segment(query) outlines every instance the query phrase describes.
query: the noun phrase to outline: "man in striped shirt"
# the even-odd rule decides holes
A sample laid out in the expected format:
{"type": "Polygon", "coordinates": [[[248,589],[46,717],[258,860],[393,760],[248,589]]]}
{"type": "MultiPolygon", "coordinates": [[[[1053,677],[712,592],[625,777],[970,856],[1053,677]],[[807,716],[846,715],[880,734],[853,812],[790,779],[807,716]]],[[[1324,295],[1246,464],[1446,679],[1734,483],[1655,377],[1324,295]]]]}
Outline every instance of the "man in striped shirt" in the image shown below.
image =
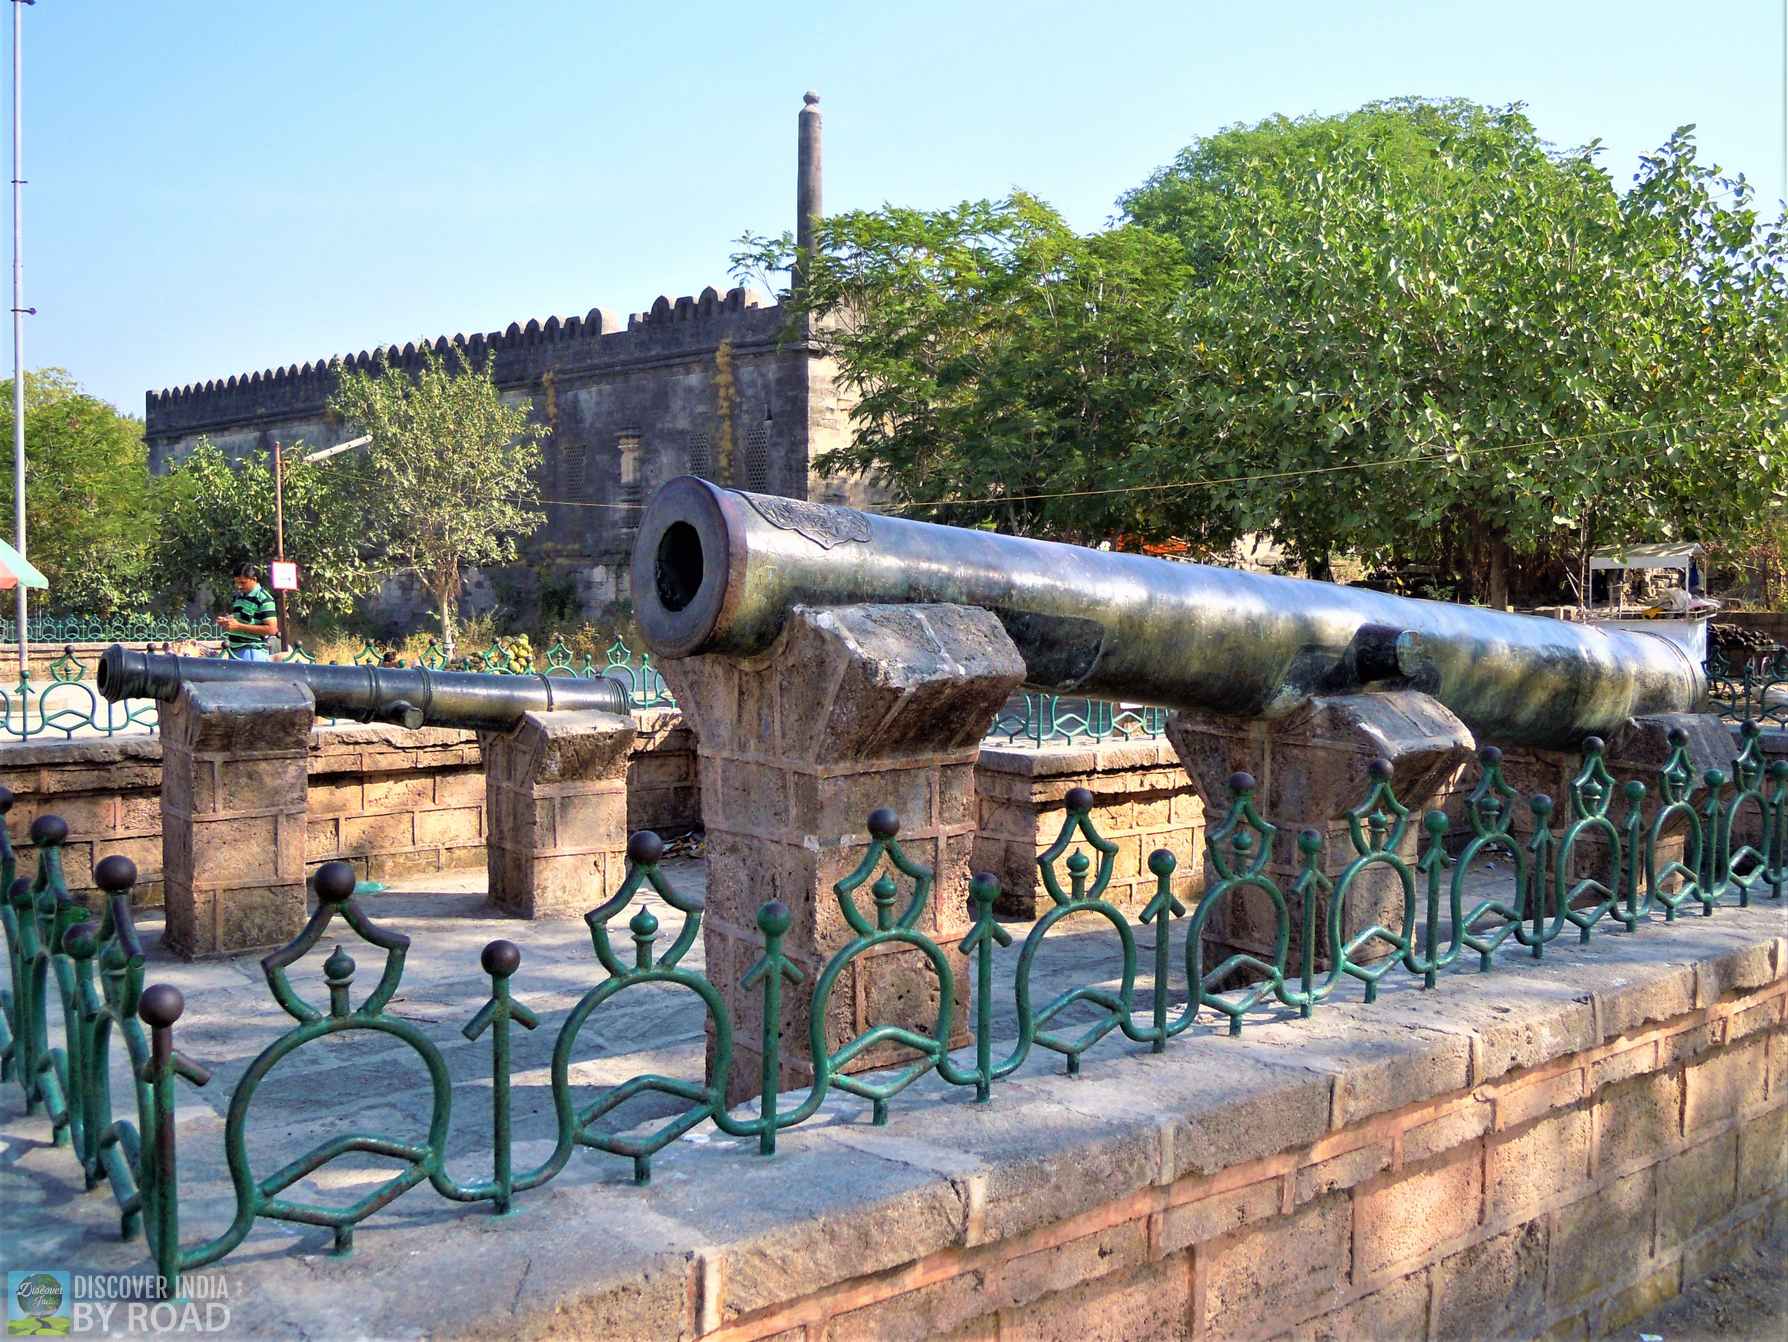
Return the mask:
{"type": "Polygon", "coordinates": [[[242,564],[235,569],[234,584],[236,594],[231,604],[230,614],[217,616],[216,624],[225,632],[225,652],[232,659],[251,661],[270,661],[266,640],[277,633],[276,603],[273,597],[258,581],[258,572],[252,564],[242,564]]]}

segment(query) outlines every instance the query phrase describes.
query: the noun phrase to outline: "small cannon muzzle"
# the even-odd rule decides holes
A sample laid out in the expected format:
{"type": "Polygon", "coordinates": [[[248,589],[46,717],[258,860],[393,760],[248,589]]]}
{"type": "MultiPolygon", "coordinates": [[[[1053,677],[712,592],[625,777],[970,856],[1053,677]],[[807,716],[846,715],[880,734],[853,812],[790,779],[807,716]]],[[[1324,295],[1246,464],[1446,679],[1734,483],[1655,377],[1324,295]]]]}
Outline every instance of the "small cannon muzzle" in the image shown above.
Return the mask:
{"type": "Polygon", "coordinates": [[[426,726],[508,731],[527,713],[586,709],[626,715],[632,709],[628,687],[616,678],[450,672],[408,668],[241,661],[132,652],[115,643],[103,653],[97,675],[100,693],[110,701],[148,698],[166,702],[176,699],[182,684],[275,682],[306,685],[314,695],[319,715],[363,722],[384,722],[411,728],[426,726]]]}

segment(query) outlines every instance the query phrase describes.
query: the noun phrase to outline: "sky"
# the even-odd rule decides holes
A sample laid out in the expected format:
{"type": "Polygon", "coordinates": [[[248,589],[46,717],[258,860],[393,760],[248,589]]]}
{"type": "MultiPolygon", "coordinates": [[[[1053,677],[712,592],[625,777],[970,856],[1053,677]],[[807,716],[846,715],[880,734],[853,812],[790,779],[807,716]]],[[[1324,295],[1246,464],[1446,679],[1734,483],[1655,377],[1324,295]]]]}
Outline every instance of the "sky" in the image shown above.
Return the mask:
{"type": "Polygon", "coordinates": [[[600,306],[622,313],[726,283],[736,238],[793,227],[795,120],[806,89],[823,97],[826,208],[935,207],[1024,187],[1088,230],[1108,220],[1116,199],[1197,136],[1275,114],[1334,113],[1406,93],[1526,104],[1542,135],[1561,146],[1602,139],[1617,184],[1680,123],[1696,123],[1703,156],[1751,179],[1768,202],[1782,199],[1783,0],[1623,0],[1124,2],[722,4],[699,0],[376,0],[298,5],[249,0],[42,0],[24,9],[25,246],[26,366],[63,366],[93,392],[140,416],[146,390],[600,306]]]}

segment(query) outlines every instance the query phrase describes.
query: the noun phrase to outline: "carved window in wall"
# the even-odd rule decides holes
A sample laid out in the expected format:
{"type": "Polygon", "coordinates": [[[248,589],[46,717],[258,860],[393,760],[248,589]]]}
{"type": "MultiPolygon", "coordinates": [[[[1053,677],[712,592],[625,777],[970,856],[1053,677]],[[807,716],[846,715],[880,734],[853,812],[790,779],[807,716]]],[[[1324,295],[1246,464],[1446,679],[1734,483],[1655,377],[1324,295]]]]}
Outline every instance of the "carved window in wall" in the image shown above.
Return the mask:
{"type": "Polygon", "coordinates": [[[769,488],[769,427],[767,421],[752,425],[747,438],[745,457],[746,489],[755,492],[767,492],[769,488]]]}
{"type": "Polygon", "coordinates": [[[698,431],[691,435],[688,457],[688,473],[711,480],[713,468],[711,439],[708,433],[698,431]]]}
{"type": "MultiPolygon", "coordinates": [[[[618,471],[618,499],[622,502],[637,502],[641,496],[640,463],[641,435],[636,431],[624,431],[617,435],[618,471]]],[[[635,526],[639,520],[637,510],[625,510],[618,515],[621,526],[635,526]]]]}
{"type": "Polygon", "coordinates": [[[558,488],[562,498],[569,500],[581,500],[587,496],[587,447],[576,445],[563,448],[560,455],[558,488]]]}

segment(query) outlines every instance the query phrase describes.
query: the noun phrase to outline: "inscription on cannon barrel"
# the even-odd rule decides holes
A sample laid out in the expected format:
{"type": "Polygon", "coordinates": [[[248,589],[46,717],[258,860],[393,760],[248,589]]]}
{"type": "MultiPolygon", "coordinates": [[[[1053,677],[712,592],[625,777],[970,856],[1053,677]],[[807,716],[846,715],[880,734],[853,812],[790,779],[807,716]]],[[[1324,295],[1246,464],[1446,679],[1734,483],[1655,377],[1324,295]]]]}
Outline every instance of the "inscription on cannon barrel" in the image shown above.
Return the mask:
{"type": "Polygon", "coordinates": [[[867,518],[857,511],[783,497],[743,493],[744,497],[765,521],[780,529],[794,531],[828,550],[846,542],[866,543],[872,538],[867,518]]]}

